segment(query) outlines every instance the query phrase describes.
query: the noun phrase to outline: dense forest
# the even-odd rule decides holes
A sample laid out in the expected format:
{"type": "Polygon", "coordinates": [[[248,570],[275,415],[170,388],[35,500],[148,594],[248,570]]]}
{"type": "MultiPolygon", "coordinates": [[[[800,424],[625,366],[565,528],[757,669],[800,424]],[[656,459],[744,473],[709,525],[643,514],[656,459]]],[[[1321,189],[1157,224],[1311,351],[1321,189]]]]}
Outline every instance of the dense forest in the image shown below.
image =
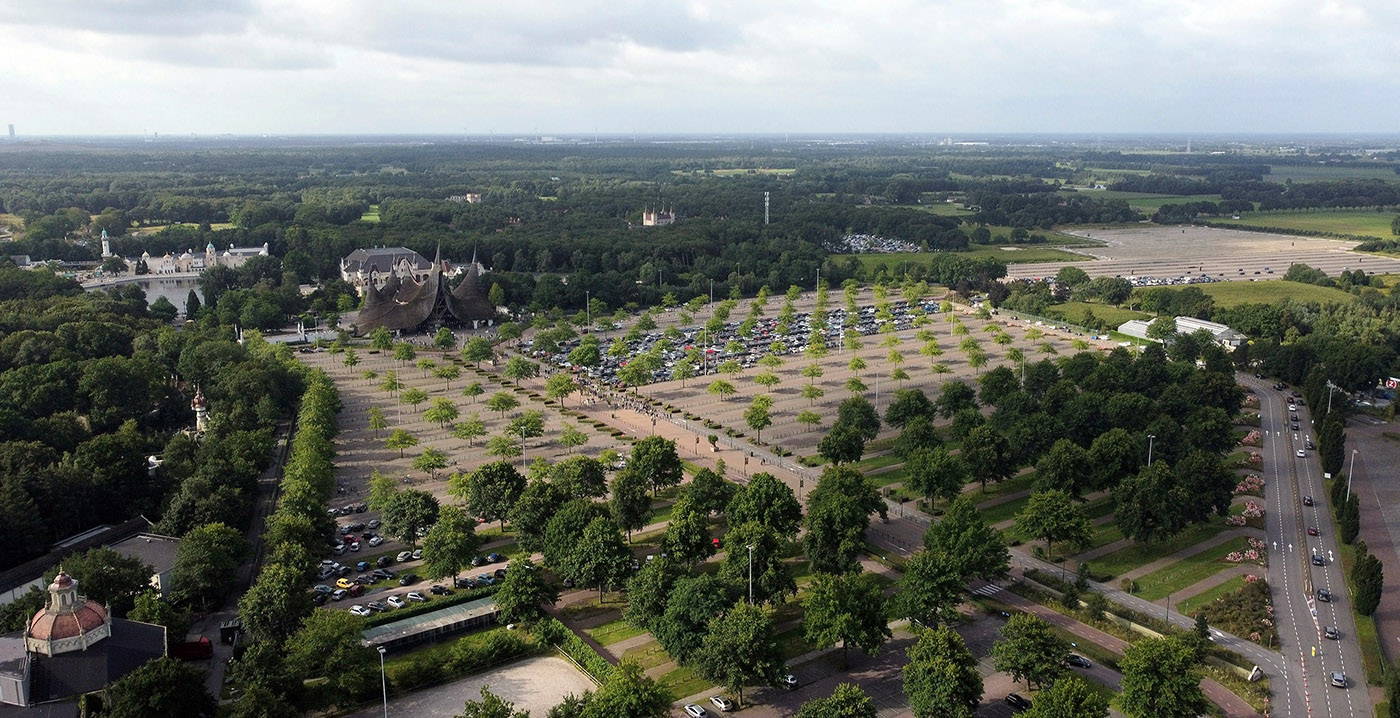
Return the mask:
{"type": "MultiPolygon", "coordinates": [[[[578,309],[588,295],[614,307],[653,304],[669,292],[683,300],[714,291],[752,294],[761,286],[814,286],[817,277],[873,279],[875,268],[833,257],[844,234],[869,234],[907,241],[927,251],[956,252],[997,240],[986,227],[1043,230],[1060,224],[1139,222],[1144,217],[1123,202],[1068,190],[1104,172],[1119,172],[1111,190],[1221,195],[1222,201],[1166,206],[1152,219],[1171,223],[1253,208],[1343,207],[1400,204],[1394,185],[1371,179],[1298,184],[1269,182],[1270,165],[1246,156],[1177,156],[1022,148],[950,148],[892,142],[847,145],[766,141],[656,144],[548,145],[455,142],[345,146],[140,145],[117,152],[96,149],[32,150],[13,154],[0,176],[0,207],[23,227],[7,251],[40,260],[98,260],[103,230],[120,256],[266,244],[281,264],[268,278],[287,286],[334,279],[342,257],[357,247],[404,245],[430,257],[440,246],[445,257],[461,262],[476,254],[513,307],[578,309]],[[643,209],[674,208],[678,220],[671,226],[641,227],[643,209]],[[935,209],[951,201],[974,211],[953,216],[935,209]],[[468,194],[480,194],[478,203],[447,201],[468,194]],[[769,196],[768,224],[764,222],[764,195],[769,196]]],[[[308,310],[289,297],[279,307],[286,315],[308,310]]],[[[335,297],[314,310],[335,311],[335,297]]]]}
{"type": "Polygon", "coordinates": [[[256,479],[270,461],[271,430],[300,392],[301,378],[285,346],[270,345],[254,336],[236,343],[230,327],[219,325],[214,314],[179,331],[149,315],[144,294],[134,286],[122,291],[84,293],[77,284],[44,270],[30,271],[0,266],[0,397],[0,515],[14,537],[0,549],[0,568],[7,568],[46,552],[53,541],[104,523],[119,523],[140,514],[157,523],[161,531],[178,536],[213,521],[240,526],[246,522],[256,479]],[[194,425],[190,402],[196,389],[202,389],[213,411],[212,426],[200,442],[184,431],[194,425]],[[149,469],[147,457],[155,455],[165,460],[158,469],[149,469]]]}

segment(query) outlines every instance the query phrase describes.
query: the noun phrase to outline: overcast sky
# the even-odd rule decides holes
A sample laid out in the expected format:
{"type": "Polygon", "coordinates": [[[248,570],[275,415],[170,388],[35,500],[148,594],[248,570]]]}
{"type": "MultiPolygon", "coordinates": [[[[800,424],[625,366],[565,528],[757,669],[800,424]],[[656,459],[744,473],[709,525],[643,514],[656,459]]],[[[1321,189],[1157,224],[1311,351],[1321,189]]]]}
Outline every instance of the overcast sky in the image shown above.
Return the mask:
{"type": "Polygon", "coordinates": [[[0,43],[7,57],[0,79],[0,124],[14,122],[20,135],[80,134],[441,133],[868,132],[1394,132],[1400,127],[1400,3],[1395,0],[745,0],[377,0],[0,0],[0,43]]]}

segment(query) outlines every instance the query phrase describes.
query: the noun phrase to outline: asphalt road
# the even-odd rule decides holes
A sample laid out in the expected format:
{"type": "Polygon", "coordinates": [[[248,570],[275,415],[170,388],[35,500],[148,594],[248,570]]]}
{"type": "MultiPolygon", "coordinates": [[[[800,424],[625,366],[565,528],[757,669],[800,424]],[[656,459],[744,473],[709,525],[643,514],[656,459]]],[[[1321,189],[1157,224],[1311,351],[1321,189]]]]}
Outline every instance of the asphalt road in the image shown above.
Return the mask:
{"type": "Polygon", "coordinates": [[[1268,573],[1285,669],[1285,679],[1272,681],[1277,715],[1369,718],[1372,713],[1337,543],[1329,519],[1329,503],[1316,453],[1303,448],[1310,433],[1307,407],[1295,405],[1295,411],[1288,411],[1290,397],[1257,379],[1240,377],[1260,398],[1263,469],[1267,498],[1266,529],[1271,549],[1268,573]],[[1332,671],[1340,671],[1348,677],[1347,689],[1331,687],[1329,680],[1332,671]],[[1323,626],[1337,626],[1341,640],[1323,639],[1323,626]],[[1332,602],[1316,601],[1316,589],[1330,590],[1332,602]],[[1292,431],[1290,415],[1298,414],[1300,431],[1292,431]],[[1312,565],[1313,554],[1323,557],[1323,566],[1312,565]],[[1308,527],[1319,528],[1320,536],[1307,536],[1308,527]],[[1311,495],[1315,505],[1305,507],[1303,498],[1311,495]]]}

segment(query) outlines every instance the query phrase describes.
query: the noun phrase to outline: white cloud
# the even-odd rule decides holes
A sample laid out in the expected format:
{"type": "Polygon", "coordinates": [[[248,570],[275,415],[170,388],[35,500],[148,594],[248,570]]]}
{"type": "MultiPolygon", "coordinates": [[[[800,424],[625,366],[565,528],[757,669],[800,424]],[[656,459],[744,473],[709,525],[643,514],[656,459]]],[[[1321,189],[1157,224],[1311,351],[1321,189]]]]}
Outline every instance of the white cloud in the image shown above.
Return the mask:
{"type": "Polygon", "coordinates": [[[1400,102],[1400,5],[1389,0],[1117,0],[892,0],[885,2],[690,0],[529,0],[515,3],[345,0],[202,2],[147,0],[100,3],[54,0],[0,5],[0,37],[14,66],[0,78],[10,120],[29,133],[236,132],[558,132],[913,131],[1181,131],[1390,130],[1400,102]]]}

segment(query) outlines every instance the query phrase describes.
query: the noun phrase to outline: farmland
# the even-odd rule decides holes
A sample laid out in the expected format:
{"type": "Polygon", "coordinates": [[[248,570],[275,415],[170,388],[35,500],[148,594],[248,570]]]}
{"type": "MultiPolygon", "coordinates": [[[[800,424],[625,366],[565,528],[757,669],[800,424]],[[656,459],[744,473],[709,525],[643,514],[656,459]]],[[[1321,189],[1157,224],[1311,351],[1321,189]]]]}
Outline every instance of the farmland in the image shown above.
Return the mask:
{"type": "Polygon", "coordinates": [[[1390,224],[1395,215],[1368,210],[1319,210],[1302,212],[1245,213],[1237,220],[1227,218],[1215,221],[1218,225],[1280,229],[1301,230],[1383,238],[1393,237],[1390,224]]]}

